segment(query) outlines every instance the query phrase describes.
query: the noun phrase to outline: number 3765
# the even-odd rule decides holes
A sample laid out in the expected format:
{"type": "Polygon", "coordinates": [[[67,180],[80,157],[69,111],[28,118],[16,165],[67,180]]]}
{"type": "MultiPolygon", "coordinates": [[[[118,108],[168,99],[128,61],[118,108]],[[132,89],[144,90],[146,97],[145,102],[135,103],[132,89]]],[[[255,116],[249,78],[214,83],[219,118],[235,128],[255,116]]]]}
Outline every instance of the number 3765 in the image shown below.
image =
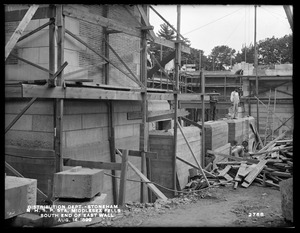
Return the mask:
{"type": "Polygon", "coordinates": [[[253,213],[249,213],[248,216],[249,217],[263,217],[264,215],[264,213],[260,212],[262,213],[256,212],[258,213],[254,212],[253,213]]]}

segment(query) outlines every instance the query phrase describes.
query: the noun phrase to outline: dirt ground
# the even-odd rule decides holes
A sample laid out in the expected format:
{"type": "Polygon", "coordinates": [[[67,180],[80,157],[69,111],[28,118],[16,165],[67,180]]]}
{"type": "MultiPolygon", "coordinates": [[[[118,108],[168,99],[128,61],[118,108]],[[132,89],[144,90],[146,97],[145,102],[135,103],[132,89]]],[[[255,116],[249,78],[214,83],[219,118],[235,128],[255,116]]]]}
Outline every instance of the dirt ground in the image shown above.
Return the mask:
{"type": "Polygon", "coordinates": [[[281,207],[281,200],[280,191],[272,187],[262,187],[253,183],[250,187],[246,188],[239,187],[235,190],[230,186],[221,186],[208,189],[205,193],[196,197],[186,196],[171,204],[165,206],[161,205],[147,206],[149,205],[139,207],[133,206],[124,215],[113,218],[110,220],[90,226],[91,227],[293,227],[292,222],[286,222],[282,216],[281,207]]]}

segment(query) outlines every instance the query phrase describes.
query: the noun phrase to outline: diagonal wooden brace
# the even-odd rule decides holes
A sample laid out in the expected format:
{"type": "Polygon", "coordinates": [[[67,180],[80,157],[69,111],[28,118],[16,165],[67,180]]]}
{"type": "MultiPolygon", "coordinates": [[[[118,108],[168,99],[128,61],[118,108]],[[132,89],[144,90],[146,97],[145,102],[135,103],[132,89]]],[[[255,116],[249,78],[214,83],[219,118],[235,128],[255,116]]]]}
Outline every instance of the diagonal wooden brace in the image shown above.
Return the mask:
{"type": "Polygon", "coordinates": [[[48,85],[49,87],[53,87],[57,86],[55,84],[55,80],[57,77],[63,70],[68,64],[68,62],[64,62],[64,63],[52,77],[48,79],[48,85]]]}

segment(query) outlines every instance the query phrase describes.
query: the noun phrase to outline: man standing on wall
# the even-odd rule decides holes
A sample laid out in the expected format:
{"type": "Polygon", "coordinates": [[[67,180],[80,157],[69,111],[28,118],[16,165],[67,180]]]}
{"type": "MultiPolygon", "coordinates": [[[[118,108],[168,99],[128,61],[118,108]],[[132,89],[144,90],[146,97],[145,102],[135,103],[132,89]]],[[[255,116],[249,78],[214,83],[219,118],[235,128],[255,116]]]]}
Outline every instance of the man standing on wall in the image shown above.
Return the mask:
{"type": "Polygon", "coordinates": [[[239,96],[239,93],[237,87],[232,93],[231,91],[231,95],[230,99],[233,104],[233,119],[237,119],[238,113],[239,96]]]}
{"type": "Polygon", "coordinates": [[[214,90],[211,92],[216,94],[210,95],[210,110],[211,120],[213,120],[214,122],[216,115],[216,105],[218,101],[217,94],[215,90],[214,90]]]}

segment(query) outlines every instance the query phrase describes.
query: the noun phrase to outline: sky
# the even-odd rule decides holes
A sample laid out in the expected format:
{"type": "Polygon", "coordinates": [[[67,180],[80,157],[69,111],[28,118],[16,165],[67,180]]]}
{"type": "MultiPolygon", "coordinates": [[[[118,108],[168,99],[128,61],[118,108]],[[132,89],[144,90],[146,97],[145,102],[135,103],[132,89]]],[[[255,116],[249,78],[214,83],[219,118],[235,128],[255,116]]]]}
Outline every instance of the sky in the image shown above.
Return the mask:
{"type": "MultiPolygon", "coordinates": [[[[205,56],[209,55],[215,46],[226,45],[236,50],[236,52],[241,51],[242,47],[247,46],[251,43],[254,44],[254,5],[181,5],[181,18],[180,31],[182,35],[191,41],[191,47],[203,50],[205,56]]],[[[257,9],[257,29],[256,42],[272,37],[279,38],[292,33],[286,14],[282,5],[260,5],[257,9]]],[[[177,5],[152,5],[152,7],[172,25],[177,28],[177,5]]],[[[150,23],[154,28],[156,34],[164,22],[150,7],[149,11],[150,23]]]]}

